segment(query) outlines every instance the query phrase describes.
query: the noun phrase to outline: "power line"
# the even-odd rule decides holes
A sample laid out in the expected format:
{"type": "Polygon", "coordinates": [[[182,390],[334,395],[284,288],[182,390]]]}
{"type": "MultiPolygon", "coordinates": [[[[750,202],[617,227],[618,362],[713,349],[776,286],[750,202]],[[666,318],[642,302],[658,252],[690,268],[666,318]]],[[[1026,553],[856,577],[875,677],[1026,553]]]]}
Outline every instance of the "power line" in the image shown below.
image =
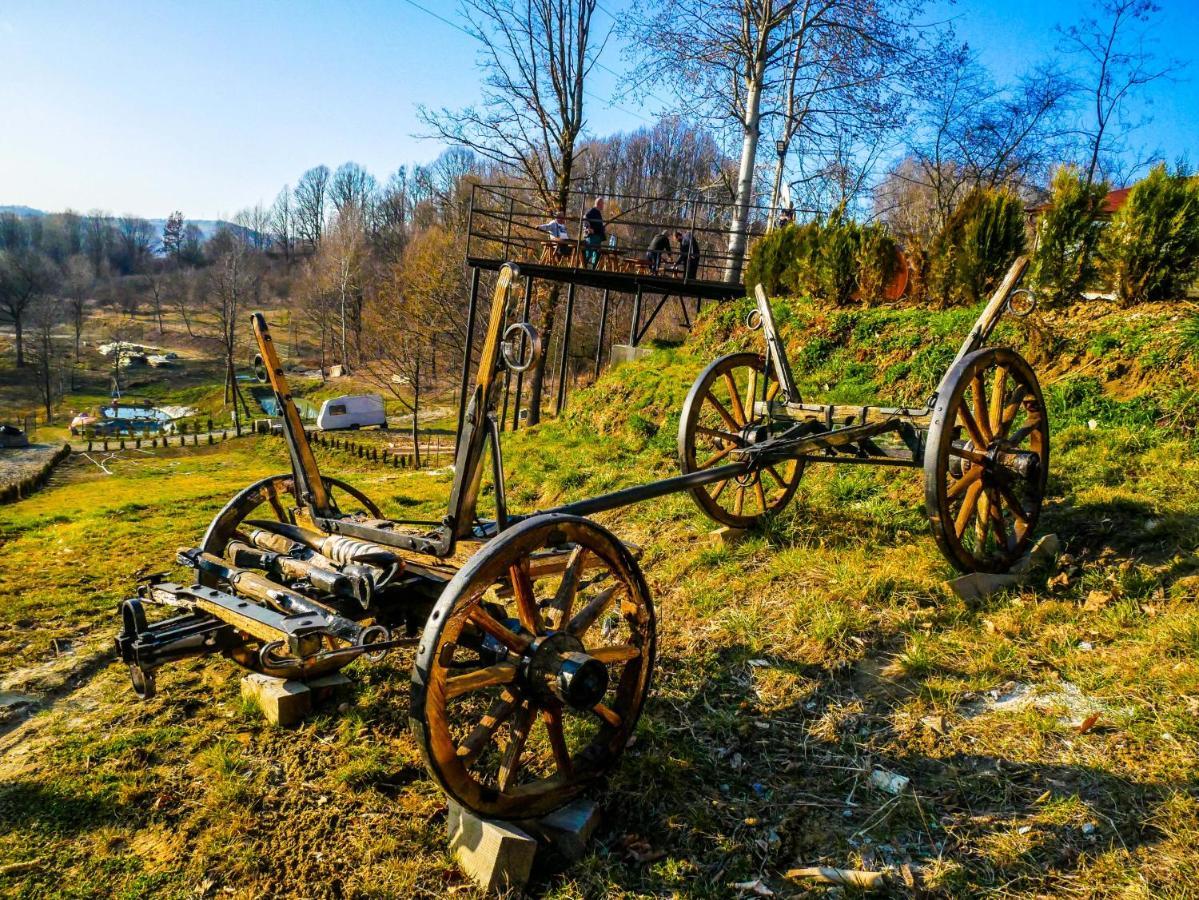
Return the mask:
{"type": "MultiPolygon", "coordinates": [[[[427,8],[414,0],[402,0],[408,5],[436,19],[446,25],[475,40],[482,42],[481,38],[457,23],[427,8]]],[[[636,112],[617,105],[584,89],[582,94],[600,103],[605,103],[612,108],[646,122],[653,122],[650,118],[636,112]]],[[[620,75],[597,61],[596,66],[619,77],[620,75]]]]}

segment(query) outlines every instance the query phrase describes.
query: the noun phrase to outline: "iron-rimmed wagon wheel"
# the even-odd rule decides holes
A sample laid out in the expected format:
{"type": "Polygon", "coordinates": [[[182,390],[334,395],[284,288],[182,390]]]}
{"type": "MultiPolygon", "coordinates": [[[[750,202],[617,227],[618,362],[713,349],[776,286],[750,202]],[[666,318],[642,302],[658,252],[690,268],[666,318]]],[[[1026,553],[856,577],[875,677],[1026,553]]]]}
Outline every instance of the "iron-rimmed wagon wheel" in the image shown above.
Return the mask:
{"type": "Polygon", "coordinates": [[[933,411],[924,460],[926,506],[935,539],[948,560],[961,571],[1005,572],[1028,548],[1040,513],[1047,481],[1050,448],[1048,418],[1039,383],[1030,365],[1018,353],[1006,348],[985,348],[966,355],[950,373],[933,411]]]}
{"type": "Polygon", "coordinates": [[[551,514],[533,517],[500,534],[473,556],[444,590],[425,627],[413,672],[410,722],[432,776],[455,801],[485,817],[522,818],[542,815],[570,801],[613,769],[630,738],[649,689],[655,652],[655,618],[650,594],[635,559],[617,539],[599,525],[579,517],[551,514]]]}
{"type": "MultiPolygon", "coordinates": [[[[780,388],[761,354],[743,352],[724,356],[710,364],[699,376],[688,393],[680,420],[678,446],[680,468],[685,474],[735,462],[730,454],[738,448],[748,445],[751,432],[766,423],[766,417],[754,415],[754,400],[774,400],[780,388]]],[[[690,493],[702,509],[715,521],[734,528],[748,528],[768,513],[776,512],[787,504],[795,493],[803,472],[803,463],[797,460],[787,460],[766,466],[739,477],[690,489],[690,493]]]]}
{"type": "MultiPolygon", "coordinates": [[[[224,555],[226,546],[243,522],[250,519],[274,519],[282,523],[295,524],[295,510],[300,504],[296,496],[294,477],[290,474],[277,474],[259,480],[235,495],[213,519],[204,535],[200,550],[220,557],[224,555]]],[[[324,477],[324,482],[336,507],[344,513],[363,512],[374,518],[381,518],[382,514],[376,504],[359,490],[339,479],[324,477]]]]}

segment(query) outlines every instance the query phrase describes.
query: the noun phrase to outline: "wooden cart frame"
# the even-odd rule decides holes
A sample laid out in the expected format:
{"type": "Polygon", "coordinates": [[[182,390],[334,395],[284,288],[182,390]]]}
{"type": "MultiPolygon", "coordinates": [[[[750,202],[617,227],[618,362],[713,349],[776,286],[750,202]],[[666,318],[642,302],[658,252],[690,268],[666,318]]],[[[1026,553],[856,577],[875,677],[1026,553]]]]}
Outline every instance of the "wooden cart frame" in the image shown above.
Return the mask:
{"type": "Polygon", "coordinates": [[[925,470],[925,504],[933,533],[945,557],[961,571],[1005,571],[1025,552],[1033,534],[1045,492],[1049,458],[1048,418],[1038,381],[1030,365],[1013,349],[985,346],[1005,313],[1028,315],[1036,305],[1031,293],[1018,287],[1028,265],[1025,257],[1016,260],[969,332],[931,397],[920,407],[856,406],[805,402],[800,393],[766,293],[759,284],[749,325],[763,332],[765,353],[736,353],[714,361],[696,380],[685,403],[679,430],[679,460],[684,473],[699,473],[732,459],[749,463],[749,473],[692,489],[695,500],[715,520],[732,527],[746,527],[785,506],[794,495],[806,465],[821,463],[909,467],[925,470]]]}

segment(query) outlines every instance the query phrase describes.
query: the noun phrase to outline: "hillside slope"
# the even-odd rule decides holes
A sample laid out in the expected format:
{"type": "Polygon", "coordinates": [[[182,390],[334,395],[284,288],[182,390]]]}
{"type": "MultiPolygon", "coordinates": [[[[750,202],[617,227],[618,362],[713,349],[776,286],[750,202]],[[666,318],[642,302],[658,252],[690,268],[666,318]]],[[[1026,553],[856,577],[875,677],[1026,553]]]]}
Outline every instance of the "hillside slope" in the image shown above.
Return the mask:
{"type": "MultiPolygon", "coordinates": [[[[638,544],[659,614],[659,672],[635,743],[602,800],[607,817],[590,856],[572,869],[540,872],[533,892],[555,897],[643,896],[726,897],[757,877],[781,895],[793,890],[782,874],[795,864],[912,871],[935,896],[1186,896],[1199,873],[1199,608],[1199,449],[1195,437],[1199,352],[1193,321],[1167,308],[1126,312],[1077,310],[1006,327],[1000,336],[1032,357],[1050,398],[1054,444],[1049,499],[1041,530],[1057,532],[1068,551],[1061,568],[972,608],[943,588],[952,573],[927,533],[917,473],[812,466],[787,510],[733,548],[711,545],[710,524],[684,494],[600,516],[619,536],[638,544]],[[870,786],[875,767],[909,776],[912,790],[896,797],[870,786]]],[[[286,463],[280,443],[264,437],[185,456],[180,451],[117,464],[110,478],[83,467],[72,482],[13,506],[0,531],[0,687],[46,693],[45,711],[0,738],[0,865],[0,887],[25,896],[418,896],[471,895],[443,851],[444,805],[404,728],[407,660],[349,670],[357,685],[343,713],[318,717],[293,733],[271,728],[237,699],[237,671],[218,659],[164,670],[157,699],[137,705],[118,667],[103,665],[114,605],[138,574],[164,567],[173,546],[194,540],[229,493],[286,463]],[[83,663],[64,674],[58,648],[68,640],[83,663]]],[[[522,512],[673,473],[678,410],[691,381],[715,354],[756,345],[741,303],[710,311],[685,347],[664,349],[573,396],[563,419],[504,437],[511,505],[522,512]]],[[[845,401],[924,399],[973,318],[970,311],[833,310],[783,300],[778,313],[803,390],[845,401]]],[[[366,489],[393,515],[435,514],[446,502],[448,473],[396,473],[322,450],[322,466],[366,489]]]]}

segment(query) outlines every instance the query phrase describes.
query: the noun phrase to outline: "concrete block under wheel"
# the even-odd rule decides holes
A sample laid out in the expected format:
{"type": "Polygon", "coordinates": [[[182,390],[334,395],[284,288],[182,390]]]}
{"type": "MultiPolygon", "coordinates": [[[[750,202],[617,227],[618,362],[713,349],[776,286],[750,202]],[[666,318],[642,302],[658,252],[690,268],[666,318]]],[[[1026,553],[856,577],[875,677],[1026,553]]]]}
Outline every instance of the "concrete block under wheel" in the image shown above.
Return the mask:
{"type": "Polygon", "coordinates": [[[309,679],[305,683],[311,694],[313,706],[318,705],[346,692],[352,683],[350,679],[340,672],[335,672],[309,679]]]}
{"type": "Polygon", "coordinates": [[[726,526],[722,526],[708,533],[707,541],[713,549],[733,548],[745,538],[747,531],[743,529],[739,529],[726,526]]]}
{"type": "Polygon", "coordinates": [[[1053,560],[1060,550],[1060,542],[1055,534],[1049,534],[1040,538],[1026,554],[1013,565],[1010,572],[998,574],[984,573],[970,573],[946,582],[947,586],[964,601],[968,603],[975,603],[986,599],[1002,590],[1025,583],[1035,569],[1053,560]]]}
{"type": "Polygon", "coordinates": [[[598,805],[592,800],[579,799],[537,820],[523,821],[519,823],[522,828],[530,832],[552,847],[568,861],[573,862],[580,860],[586,855],[589,842],[600,823],[601,816],[598,805]]]}
{"type": "Polygon", "coordinates": [[[312,708],[312,695],[308,686],[300,682],[287,680],[258,673],[252,673],[243,677],[241,683],[241,693],[242,697],[255,703],[261,710],[265,718],[272,723],[284,726],[292,725],[302,721],[312,708]]]}
{"type": "Polygon", "coordinates": [[[484,891],[490,894],[523,889],[529,879],[538,845],[537,840],[519,827],[510,823],[481,819],[452,801],[450,801],[447,822],[450,849],[463,872],[468,876],[484,891]]]}

